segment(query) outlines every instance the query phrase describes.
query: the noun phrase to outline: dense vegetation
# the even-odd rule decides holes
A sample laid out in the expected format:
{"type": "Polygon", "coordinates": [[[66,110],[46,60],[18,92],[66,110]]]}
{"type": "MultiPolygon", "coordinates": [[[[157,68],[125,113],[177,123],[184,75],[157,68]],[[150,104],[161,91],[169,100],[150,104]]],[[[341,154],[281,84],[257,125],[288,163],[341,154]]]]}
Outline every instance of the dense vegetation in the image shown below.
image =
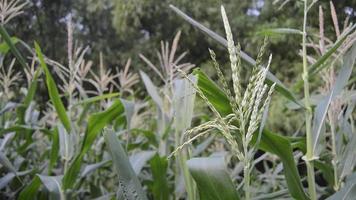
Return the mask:
{"type": "Polygon", "coordinates": [[[240,1],[161,1],[124,0],[86,1],[41,1],[0,0],[0,59],[0,193],[1,199],[184,199],[223,200],[248,199],[354,199],[356,192],[356,149],[355,110],[356,100],[355,84],[356,34],[354,1],[339,3],[320,1],[240,1]]]}

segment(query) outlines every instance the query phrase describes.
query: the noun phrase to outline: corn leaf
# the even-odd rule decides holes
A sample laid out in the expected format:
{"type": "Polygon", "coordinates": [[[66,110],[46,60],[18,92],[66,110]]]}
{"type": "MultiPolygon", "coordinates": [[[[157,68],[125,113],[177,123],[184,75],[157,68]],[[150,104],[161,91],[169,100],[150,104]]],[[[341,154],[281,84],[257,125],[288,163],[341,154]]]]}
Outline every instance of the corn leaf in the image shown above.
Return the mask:
{"type": "Polygon", "coordinates": [[[79,106],[79,105],[95,103],[95,102],[100,101],[106,99],[110,99],[114,97],[116,97],[120,95],[120,93],[108,93],[110,94],[105,94],[98,96],[88,98],[78,102],[74,104],[73,103],[73,107],[75,106],[79,106]]]}
{"type": "Polygon", "coordinates": [[[236,200],[240,199],[239,195],[226,169],[225,162],[223,157],[210,157],[206,158],[193,158],[187,161],[187,164],[190,172],[197,185],[199,196],[201,200],[236,200]]]}
{"type": "Polygon", "coordinates": [[[317,149],[320,139],[323,135],[322,126],[323,128],[328,109],[331,102],[336,97],[341,93],[343,89],[347,84],[348,81],[351,76],[355,61],[356,57],[356,44],[354,44],[350,50],[344,55],[343,60],[343,65],[329,94],[320,101],[315,110],[312,131],[313,129],[313,151],[315,152],[315,156],[319,156],[320,151],[321,150],[317,149]]]}
{"type": "Polygon", "coordinates": [[[44,57],[38,44],[36,42],[35,45],[36,53],[39,59],[40,64],[45,74],[46,78],[46,83],[48,90],[49,95],[51,100],[62,123],[68,132],[69,134],[71,131],[71,126],[70,121],[66,113],[66,110],[60,97],[59,94],[56,84],[44,60],[44,57]]]}
{"type": "Polygon", "coordinates": [[[138,199],[143,200],[147,199],[144,191],[130,163],[128,158],[117,137],[113,131],[109,131],[104,134],[105,141],[107,145],[112,158],[112,161],[119,180],[119,186],[118,199],[138,199]]]}
{"type": "MultiPolygon", "coordinates": [[[[341,35],[339,39],[335,42],[331,48],[327,51],[312,65],[310,67],[308,71],[309,73],[309,79],[313,77],[319,72],[323,69],[327,68],[332,66],[324,63],[337,51],[347,38],[348,35],[356,28],[356,24],[351,27],[344,33],[341,35]]],[[[303,85],[303,80],[301,79],[295,84],[294,88],[295,90],[299,90],[303,85]]]]}
{"type": "Polygon", "coordinates": [[[9,47],[11,51],[20,63],[23,68],[26,68],[27,66],[26,62],[24,58],[17,48],[16,49],[15,42],[16,44],[18,40],[15,40],[15,41],[11,38],[3,25],[0,25],[0,34],[9,47]]]}
{"type": "Polygon", "coordinates": [[[120,100],[116,100],[108,109],[102,112],[96,113],[89,117],[87,129],[84,138],[83,143],[79,155],[76,156],[73,162],[65,174],[63,178],[63,187],[66,189],[70,188],[74,183],[80,171],[82,160],[87,151],[89,150],[96,137],[105,126],[124,113],[124,108],[120,100]]]}
{"type": "Polygon", "coordinates": [[[41,185],[41,181],[38,176],[35,176],[29,184],[21,191],[19,195],[18,200],[25,200],[32,199],[36,199],[37,194],[39,189],[41,185]]]}
{"type": "Polygon", "coordinates": [[[151,159],[150,164],[151,169],[153,178],[153,182],[151,187],[153,195],[155,200],[162,200],[169,199],[170,192],[168,186],[169,186],[168,182],[167,177],[168,162],[166,157],[161,157],[157,154],[151,159]]]}
{"type": "Polygon", "coordinates": [[[50,194],[51,199],[60,200],[65,200],[65,195],[62,189],[61,184],[61,176],[53,176],[37,175],[50,194]]]}
{"type": "MultiPolygon", "coordinates": [[[[1,43],[0,44],[0,53],[4,55],[8,53],[9,50],[11,50],[10,47],[6,41],[1,43]]],[[[11,43],[15,45],[16,45],[17,42],[19,42],[19,39],[15,37],[11,37],[11,43]]]]}
{"type": "MultiPolygon", "coordinates": [[[[181,17],[189,23],[214,39],[219,43],[224,46],[227,47],[227,40],[221,36],[214,32],[195,20],[190,17],[180,10],[174,6],[170,4],[170,8],[175,12],[181,17]]],[[[278,92],[288,99],[300,105],[300,102],[298,102],[294,94],[276,77],[271,73],[269,72],[268,71],[267,76],[266,83],[270,86],[275,83],[276,83],[275,89],[278,92]]],[[[251,65],[254,66],[256,65],[256,61],[248,55],[245,52],[241,51],[240,55],[243,60],[244,60],[251,65]]],[[[304,107],[303,105],[300,106],[304,107]]]]}
{"type": "Polygon", "coordinates": [[[337,51],[337,50],[343,43],[346,39],[349,34],[353,32],[353,31],[356,27],[356,24],[355,24],[346,31],[334,44],[330,49],[313,64],[309,69],[309,74],[310,78],[323,69],[328,66],[331,66],[329,65],[324,65],[325,62],[331,57],[333,53],[337,51]]]}
{"type": "Polygon", "coordinates": [[[38,78],[41,72],[41,68],[38,68],[35,72],[35,73],[32,80],[25,98],[22,104],[18,107],[16,111],[17,113],[17,120],[18,118],[17,124],[24,125],[25,123],[25,115],[26,111],[30,105],[31,101],[32,102],[36,92],[38,83],[38,78]]]}
{"type": "Polygon", "coordinates": [[[52,132],[52,144],[50,156],[50,160],[48,169],[48,173],[50,174],[57,161],[59,150],[59,137],[58,128],[55,128],[52,132]]]}
{"type": "Polygon", "coordinates": [[[139,174],[148,161],[155,155],[155,152],[153,151],[141,151],[136,153],[135,153],[129,157],[130,162],[132,167],[136,174],[136,175],[140,175],[139,174]]]}
{"type": "Polygon", "coordinates": [[[279,34],[295,34],[302,35],[303,33],[303,32],[297,29],[287,28],[274,28],[272,29],[265,29],[260,31],[259,34],[267,36],[273,36],[279,34]]]}

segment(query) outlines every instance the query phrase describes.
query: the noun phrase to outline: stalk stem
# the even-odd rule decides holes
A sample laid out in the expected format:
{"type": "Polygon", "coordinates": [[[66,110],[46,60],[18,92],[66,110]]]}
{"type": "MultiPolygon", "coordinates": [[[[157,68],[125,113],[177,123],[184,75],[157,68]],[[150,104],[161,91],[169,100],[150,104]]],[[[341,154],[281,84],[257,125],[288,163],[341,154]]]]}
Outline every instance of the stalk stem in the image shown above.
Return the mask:
{"type": "Polygon", "coordinates": [[[335,126],[333,121],[334,120],[330,121],[331,131],[332,149],[332,153],[333,159],[332,157],[332,162],[334,173],[334,190],[337,191],[339,190],[339,186],[337,170],[337,158],[336,147],[335,130],[335,126]]]}
{"type": "Polygon", "coordinates": [[[249,159],[247,155],[245,155],[244,168],[244,184],[245,198],[246,200],[250,200],[251,199],[250,194],[250,163],[249,159]]]}
{"type": "Polygon", "coordinates": [[[303,75],[304,87],[305,107],[306,129],[307,150],[306,157],[305,162],[306,160],[307,171],[308,189],[311,200],[315,200],[317,199],[316,194],[315,181],[314,166],[313,159],[314,155],[312,137],[311,127],[312,115],[312,111],[310,99],[309,79],[308,68],[307,58],[306,39],[307,32],[306,31],[307,19],[308,5],[308,1],[304,0],[304,9],[303,32],[302,42],[303,60],[303,75]]]}

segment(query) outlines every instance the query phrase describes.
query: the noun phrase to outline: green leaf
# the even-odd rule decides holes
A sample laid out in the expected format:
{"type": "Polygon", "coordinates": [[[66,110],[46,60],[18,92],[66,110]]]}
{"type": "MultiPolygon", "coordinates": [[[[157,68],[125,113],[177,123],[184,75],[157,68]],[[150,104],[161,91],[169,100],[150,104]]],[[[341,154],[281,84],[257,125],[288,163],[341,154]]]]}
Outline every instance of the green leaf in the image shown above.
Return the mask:
{"type": "Polygon", "coordinates": [[[170,196],[168,185],[167,177],[168,161],[166,157],[161,157],[157,154],[151,159],[150,164],[151,169],[153,178],[152,189],[153,196],[155,200],[164,200],[169,199],[169,194],[170,196]]]}
{"type": "Polygon", "coordinates": [[[50,194],[50,199],[61,200],[65,200],[65,195],[62,189],[61,184],[61,176],[51,176],[39,175],[39,174],[37,175],[50,194]]]}
{"type": "Polygon", "coordinates": [[[119,186],[118,199],[138,199],[143,200],[147,199],[144,191],[132,167],[128,158],[117,137],[113,131],[108,131],[104,135],[105,141],[107,145],[112,158],[112,161],[119,180],[119,186]]]}
{"type": "Polygon", "coordinates": [[[337,50],[343,43],[346,39],[349,34],[353,32],[353,31],[356,27],[356,24],[355,24],[344,33],[341,36],[328,51],[315,62],[309,69],[309,78],[310,78],[326,67],[332,65],[324,65],[325,62],[331,57],[333,53],[337,51],[337,50]]]}
{"type": "Polygon", "coordinates": [[[112,161],[110,159],[106,160],[93,164],[87,165],[86,165],[83,171],[82,171],[80,176],[83,177],[85,177],[89,175],[97,169],[108,164],[108,163],[112,161]]]}
{"type": "MultiPolygon", "coordinates": [[[[302,186],[300,177],[296,167],[296,164],[294,160],[292,148],[290,140],[288,138],[272,133],[265,129],[264,128],[260,141],[259,148],[264,151],[272,153],[276,155],[280,158],[283,163],[285,176],[287,182],[288,188],[292,196],[297,199],[308,199],[308,198],[304,191],[302,186]]],[[[200,71],[193,72],[198,76],[198,86],[212,104],[222,115],[226,115],[232,112],[228,99],[221,89],[203,73],[200,71]]],[[[254,137],[255,141],[258,138],[254,137]]],[[[254,135],[257,136],[257,134],[254,135]]]]}
{"type": "Polygon", "coordinates": [[[23,68],[27,68],[27,66],[26,62],[24,58],[17,48],[16,48],[15,44],[3,25],[0,25],[0,34],[9,47],[11,51],[15,56],[22,66],[23,68]]]}
{"type": "Polygon", "coordinates": [[[140,74],[143,81],[146,89],[148,93],[151,97],[154,102],[155,102],[159,109],[163,110],[163,101],[159,94],[159,93],[156,86],[153,83],[147,74],[142,71],[140,71],[140,74]]]}
{"type": "Polygon", "coordinates": [[[201,70],[197,69],[195,70],[194,70],[193,74],[197,76],[197,85],[204,94],[208,99],[210,102],[221,114],[226,115],[232,113],[232,108],[228,105],[230,104],[228,99],[222,90],[208,77],[201,70]]]}
{"type": "Polygon", "coordinates": [[[50,160],[48,169],[48,173],[50,174],[57,161],[59,150],[59,137],[58,128],[55,128],[52,132],[52,144],[50,156],[50,160]]]}
{"type": "Polygon", "coordinates": [[[70,188],[74,183],[80,171],[82,160],[85,154],[90,148],[96,137],[105,126],[124,113],[124,108],[120,100],[116,100],[108,109],[102,112],[96,113],[89,117],[87,129],[84,137],[83,142],[80,153],[76,157],[66,173],[63,178],[63,187],[66,189],[70,188]]]}
{"type": "Polygon", "coordinates": [[[276,155],[280,158],[283,164],[284,168],[284,173],[291,196],[297,199],[309,199],[305,193],[302,186],[300,177],[294,159],[292,147],[290,141],[286,138],[268,131],[268,130],[264,129],[260,140],[259,149],[276,155]]]}
{"type": "MultiPolygon", "coordinates": [[[[312,65],[310,67],[308,71],[309,73],[309,79],[313,77],[319,72],[323,69],[328,68],[326,67],[330,67],[333,65],[328,65],[324,63],[342,46],[342,45],[350,33],[352,33],[355,28],[356,28],[356,24],[353,26],[340,36],[340,37],[327,52],[326,52],[312,65]]],[[[301,79],[295,84],[294,88],[295,90],[299,90],[303,85],[303,80],[301,79]]]]}
{"type": "Polygon", "coordinates": [[[265,29],[258,32],[258,34],[264,35],[267,36],[273,36],[279,34],[295,34],[302,35],[303,33],[303,32],[297,29],[287,28],[274,28],[270,29],[265,29]]]}
{"type": "Polygon", "coordinates": [[[73,103],[73,107],[76,106],[77,106],[85,104],[90,104],[104,99],[108,99],[119,96],[121,94],[119,93],[107,93],[109,94],[104,94],[102,95],[89,98],[87,98],[81,101],[74,104],[73,103]]]}
{"type": "Polygon", "coordinates": [[[19,195],[18,200],[25,200],[32,199],[36,199],[36,196],[41,185],[41,182],[38,176],[35,176],[29,184],[21,191],[19,195]]]}
{"type": "Polygon", "coordinates": [[[199,194],[201,200],[236,200],[240,199],[239,195],[226,169],[225,162],[223,157],[210,157],[206,158],[193,158],[187,161],[187,164],[190,172],[197,185],[199,194]]]}
{"type": "MultiPolygon", "coordinates": [[[[190,17],[180,10],[174,6],[170,4],[170,8],[175,12],[181,17],[189,23],[200,30],[208,35],[217,41],[217,42],[225,47],[227,47],[227,40],[213,31],[209,29],[200,23],[190,17]]],[[[297,100],[294,94],[277,78],[271,73],[268,71],[266,79],[266,83],[270,86],[274,83],[276,83],[275,89],[278,92],[288,99],[304,107],[304,106],[300,104],[297,100]]],[[[248,55],[245,52],[241,51],[240,55],[243,60],[244,60],[251,65],[254,66],[256,65],[256,61],[248,55]]]]}
{"type": "Polygon", "coordinates": [[[17,120],[18,118],[17,124],[22,125],[26,124],[25,123],[25,115],[26,111],[30,105],[31,101],[32,102],[36,92],[38,83],[38,78],[41,72],[41,68],[39,68],[36,70],[30,85],[26,96],[22,104],[18,107],[16,111],[17,113],[17,120]]]}
{"type": "Polygon", "coordinates": [[[70,121],[66,113],[66,110],[60,97],[59,94],[56,84],[44,60],[44,57],[38,44],[36,42],[35,45],[36,53],[39,59],[41,66],[44,71],[46,78],[46,83],[48,90],[49,95],[52,102],[61,121],[69,134],[71,131],[71,126],[70,121]]]}
{"type": "Polygon", "coordinates": [[[143,168],[147,163],[155,154],[155,152],[153,151],[149,151],[145,150],[147,151],[142,151],[132,154],[129,158],[131,165],[137,176],[138,176],[143,168]]]}
{"type": "Polygon", "coordinates": [[[332,88],[328,95],[323,98],[318,104],[315,110],[314,114],[312,131],[313,131],[312,140],[313,138],[313,152],[315,152],[315,156],[319,156],[320,150],[316,151],[318,146],[320,138],[322,138],[323,134],[322,128],[324,127],[325,118],[326,118],[329,106],[332,100],[333,100],[341,93],[343,89],[346,85],[351,76],[355,61],[356,57],[356,42],[345,54],[343,58],[343,65],[339,72],[334,84],[333,83],[332,88]]]}
{"type": "MultiPolygon", "coordinates": [[[[183,132],[191,126],[191,122],[193,117],[194,104],[196,93],[194,88],[191,84],[187,79],[175,79],[173,82],[174,87],[173,92],[173,108],[175,111],[174,123],[175,129],[178,133],[182,133],[183,132]]],[[[195,83],[197,79],[195,76],[190,75],[189,79],[193,81],[195,83]]]]}
{"type": "MultiPolygon", "coordinates": [[[[1,43],[0,44],[0,53],[4,55],[7,54],[10,49],[10,47],[6,41],[1,43]]],[[[12,44],[17,45],[15,44],[19,42],[19,39],[15,37],[11,37],[11,39],[10,39],[12,44]]]]}

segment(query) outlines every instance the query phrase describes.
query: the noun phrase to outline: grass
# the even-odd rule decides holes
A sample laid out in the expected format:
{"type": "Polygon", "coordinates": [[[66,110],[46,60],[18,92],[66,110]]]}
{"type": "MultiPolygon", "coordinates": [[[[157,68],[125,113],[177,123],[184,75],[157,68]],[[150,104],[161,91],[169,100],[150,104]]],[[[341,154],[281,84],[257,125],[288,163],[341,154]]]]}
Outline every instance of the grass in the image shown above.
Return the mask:
{"type": "Polygon", "coordinates": [[[189,73],[196,66],[185,60],[186,52],[180,53],[179,42],[182,34],[178,31],[171,43],[162,40],[157,62],[140,54],[141,62],[149,67],[137,73],[131,67],[131,58],[117,70],[106,67],[101,52],[99,64],[83,59],[89,56],[87,47],[73,48],[73,26],[68,21],[68,63],[61,64],[46,56],[37,42],[32,45],[21,42],[7,32],[6,25],[26,7],[18,1],[1,1],[0,12],[2,16],[0,53],[7,59],[1,59],[0,84],[0,197],[10,199],[156,199],[162,200],[177,199],[232,199],[353,199],[356,180],[355,176],[356,152],[354,82],[348,81],[352,76],[356,55],[356,40],[355,25],[346,26],[341,31],[333,3],[330,8],[337,39],[333,42],[324,35],[323,9],[319,8],[319,32],[315,33],[308,29],[308,13],[318,3],[305,0],[303,6],[304,14],[302,30],[286,28],[270,29],[264,34],[291,34],[295,37],[301,37],[301,64],[303,73],[294,88],[290,89],[275,77],[268,69],[273,60],[268,48],[268,37],[264,40],[256,59],[251,58],[240,45],[235,43],[228,18],[223,5],[221,12],[226,38],[220,36],[173,6],[171,8],[190,23],[210,36],[225,47],[232,75],[227,75],[214,50],[209,49],[211,64],[217,75],[217,84],[198,68],[189,73]],[[275,92],[284,98],[288,112],[304,112],[303,127],[294,134],[273,132],[266,124],[270,117],[269,105],[275,92]],[[41,83],[45,83],[48,102],[41,101],[39,88],[41,83]],[[150,96],[142,100],[135,95],[143,89],[150,96]],[[160,82],[155,82],[149,69],[155,74],[160,82]],[[312,46],[317,53],[313,55],[309,50],[312,46]],[[138,82],[143,82],[144,89],[139,87],[138,82]],[[316,82],[315,78],[322,78],[323,82],[316,82]],[[251,75],[244,79],[242,73],[251,75]],[[24,53],[20,45],[29,51],[24,53]],[[298,89],[304,85],[304,93],[298,89]],[[321,89],[314,91],[315,85],[321,89]]]}

